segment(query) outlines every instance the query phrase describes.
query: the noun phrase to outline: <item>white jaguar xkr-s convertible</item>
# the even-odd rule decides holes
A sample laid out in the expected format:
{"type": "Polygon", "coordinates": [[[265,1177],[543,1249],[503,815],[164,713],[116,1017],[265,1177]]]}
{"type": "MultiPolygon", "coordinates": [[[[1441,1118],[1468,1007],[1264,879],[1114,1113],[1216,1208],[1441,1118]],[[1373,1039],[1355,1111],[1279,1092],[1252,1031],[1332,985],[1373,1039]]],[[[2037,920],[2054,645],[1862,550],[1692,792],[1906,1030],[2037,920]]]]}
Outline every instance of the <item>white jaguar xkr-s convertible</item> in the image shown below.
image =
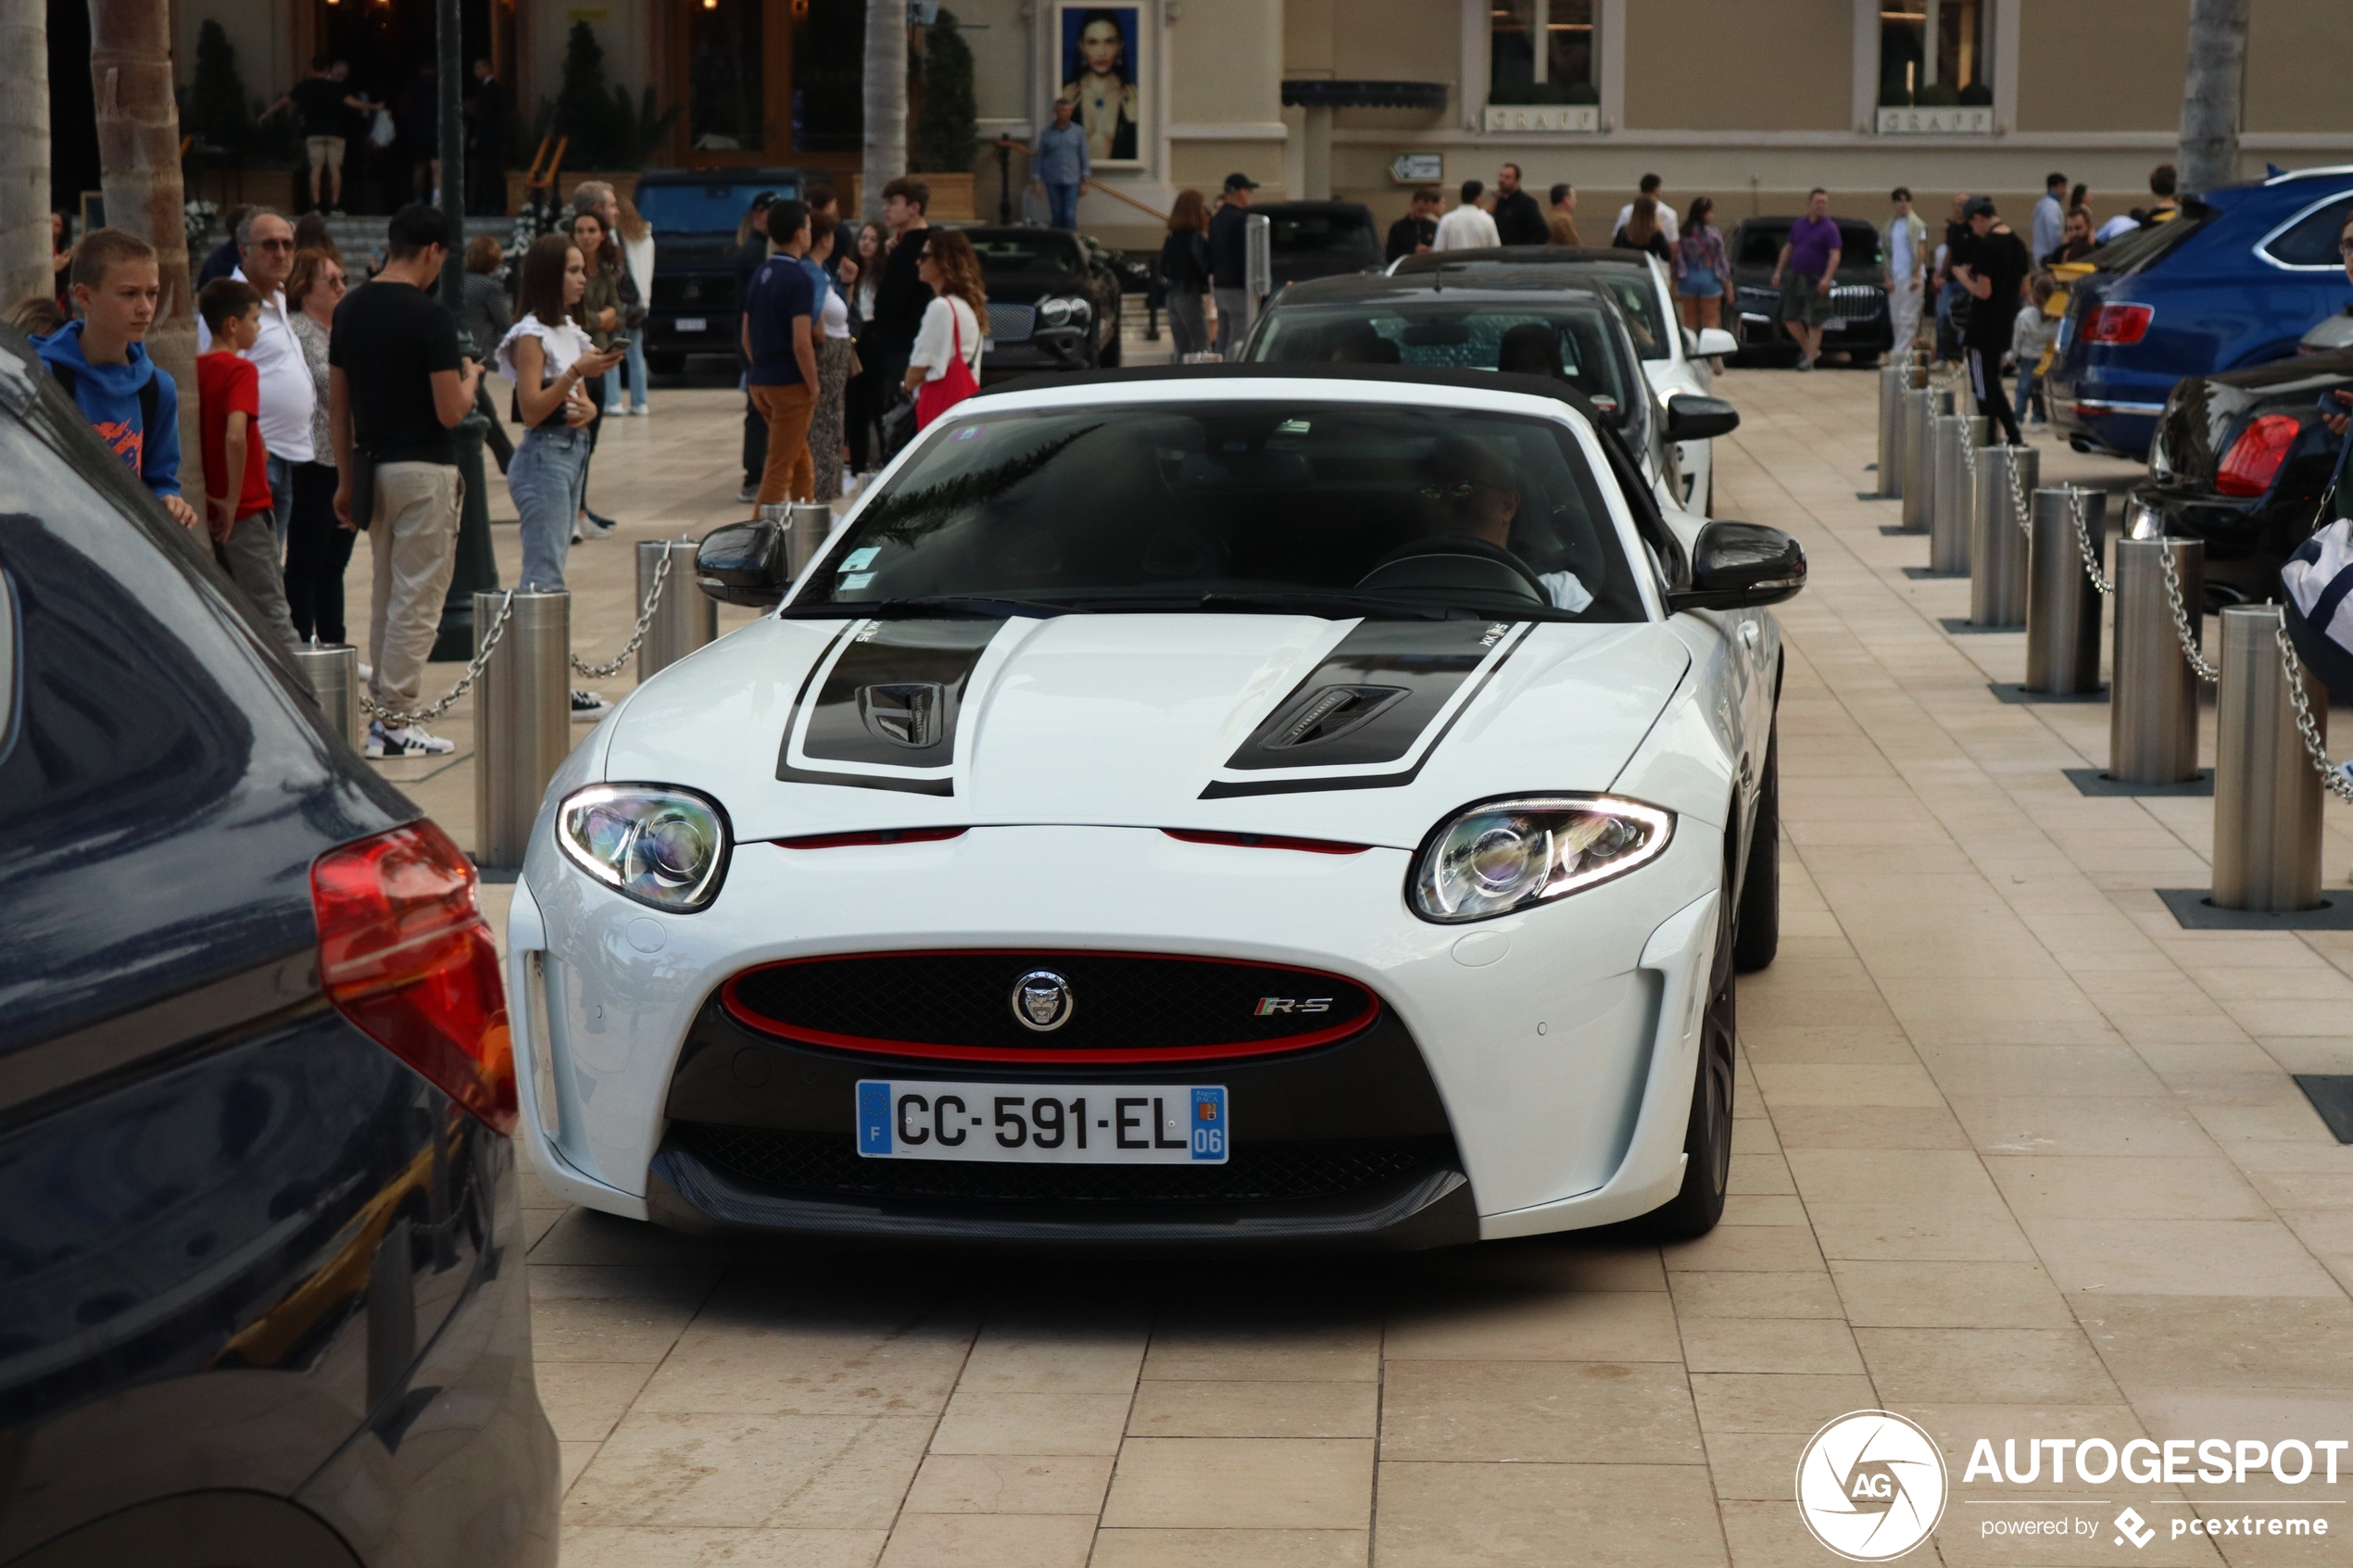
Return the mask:
{"type": "MultiPolygon", "coordinates": [[[[562,1197],[685,1228],[977,1239],[1432,1246],[1647,1218],[1662,1235],[1703,1232],[1722,1210],[1731,1134],[1734,972],[1769,962],[1777,942],[1775,712],[1781,642],[1768,606],[1801,588],[1804,555],[1777,530],[1660,511],[1634,460],[1577,392],[1547,380],[1470,371],[1276,365],[1108,372],[992,393],[958,406],[900,456],[793,581],[777,524],[735,524],[704,540],[696,570],[706,593],[775,608],[638,687],[567,760],[547,795],[512,908],[510,972],[525,1128],[539,1172],[562,1197]]],[[[1723,434],[1738,417],[1710,398],[1677,398],[1669,440],[1723,434]]]]}

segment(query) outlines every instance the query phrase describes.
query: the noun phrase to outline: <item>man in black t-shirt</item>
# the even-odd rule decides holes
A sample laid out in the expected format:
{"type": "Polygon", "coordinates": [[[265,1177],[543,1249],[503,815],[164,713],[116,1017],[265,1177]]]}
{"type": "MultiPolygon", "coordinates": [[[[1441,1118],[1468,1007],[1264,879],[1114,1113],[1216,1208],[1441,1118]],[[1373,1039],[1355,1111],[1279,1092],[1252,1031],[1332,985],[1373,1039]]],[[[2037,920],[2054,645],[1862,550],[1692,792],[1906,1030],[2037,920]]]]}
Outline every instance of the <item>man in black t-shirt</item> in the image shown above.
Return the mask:
{"type": "Polygon", "coordinates": [[[919,179],[900,177],[884,186],[882,220],[888,236],[888,250],[881,259],[873,316],[860,341],[860,360],[875,373],[884,398],[893,398],[904,374],[925,313],[935,295],[920,279],[918,269],[927,232],[928,184],[919,179]]]}
{"type": "Polygon", "coordinates": [[[373,114],[379,106],[349,91],[347,63],[322,54],[313,58],[311,73],[261,112],[264,121],[283,108],[291,107],[296,115],[308,154],[313,207],[321,211],[335,211],[351,115],[355,113],[373,114]]]}
{"type": "Polygon", "coordinates": [[[1395,221],[1388,231],[1384,259],[1390,262],[1429,250],[1435,242],[1437,213],[1441,199],[1439,192],[1433,187],[1418,187],[1413,192],[1408,213],[1395,221]]]}
{"type": "Polygon", "coordinates": [[[2019,445],[2021,438],[2014,413],[2003,392],[2000,372],[2002,357],[2007,349],[2032,262],[2023,242],[1997,217],[1994,201],[1980,195],[1966,209],[1970,237],[1966,260],[1953,269],[1967,295],[1965,336],[1968,372],[1982,412],[2002,428],[2009,445],[2019,445]]]}
{"type": "Polygon", "coordinates": [[[1541,245],[1549,242],[1549,224],[1534,197],[1523,188],[1521,169],[1516,163],[1505,162],[1500,168],[1493,215],[1500,243],[1505,245],[1541,245]]]}
{"type": "Polygon", "coordinates": [[[1944,237],[1943,256],[1934,279],[1937,355],[1939,362],[1957,361],[1961,358],[1960,344],[1962,321],[1967,296],[1954,270],[1966,263],[1972,238],[1965,213],[1972,198],[1965,194],[1953,196],[1944,237]]]}
{"type": "Polygon", "coordinates": [[[1239,170],[1226,177],[1220,206],[1213,212],[1207,236],[1212,279],[1212,292],[1217,313],[1214,349],[1229,359],[1237,355],[1249,322],[1252,301],[1248,293],[1247,244],[1247,210],[1258,183],[1239,170]]]}
{"type": "MultiPolygon", "coordinates": [[[[330,344],[330,422],[338,476],[334,510],[344,525],[368,528],[373,559],[370,639],[371,695],[380,707],[401,713],[415,709],[453,569],[463,493],[451,433],[473,407],[481,368],[460,352],[458,320],[434,293],[448,253],[451,224],[441,208],[411,203],[389,220],[386,265],[374,280],[351,292],[336,308],[330,344]],[[372,471],[367,495],[355,495],[355,459],[372,471]]],[[[371,722],[366,749],[371,759],[450,752],[455,745],[411,722],[393,724],[371,722]]]]}

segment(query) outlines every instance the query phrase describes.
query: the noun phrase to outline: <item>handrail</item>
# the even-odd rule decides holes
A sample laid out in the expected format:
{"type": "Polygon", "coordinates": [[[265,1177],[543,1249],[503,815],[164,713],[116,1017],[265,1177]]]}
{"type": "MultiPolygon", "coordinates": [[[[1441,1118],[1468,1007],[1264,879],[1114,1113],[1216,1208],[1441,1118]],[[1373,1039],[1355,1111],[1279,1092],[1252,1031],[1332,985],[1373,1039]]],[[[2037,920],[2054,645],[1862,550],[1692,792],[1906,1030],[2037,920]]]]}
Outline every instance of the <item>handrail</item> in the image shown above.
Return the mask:
{"type": "MultiPolygon", "coordinates": [[[[1124,193],[1089,177],[1082,181],[1082,188],[1091,189],[1137,208],[1164,224],[1171,219],[1168,213],[1157,210],[1124,193]]],[[[1000,148],[1018,149],[1026,153],[1031,150],[1027,143],[1007,136],[1000,136],[993,144],[1000,148]]]]}

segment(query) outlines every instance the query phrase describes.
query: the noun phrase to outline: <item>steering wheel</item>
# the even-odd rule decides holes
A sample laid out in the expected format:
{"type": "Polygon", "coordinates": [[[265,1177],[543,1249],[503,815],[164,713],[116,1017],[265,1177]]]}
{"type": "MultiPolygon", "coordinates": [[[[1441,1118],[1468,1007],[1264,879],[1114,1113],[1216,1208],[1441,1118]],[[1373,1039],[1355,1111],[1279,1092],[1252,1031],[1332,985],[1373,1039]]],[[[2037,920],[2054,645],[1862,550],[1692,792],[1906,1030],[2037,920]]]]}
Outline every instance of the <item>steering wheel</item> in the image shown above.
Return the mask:
{"type": "Polygon", "coordinates": [[[1440,536],[1411,541],[1377,564],[1355,586],[1365,591],[1415,594],[1477,593],[1519,598],[1548,608],[1553,603],[1539,576],[1523,561],[1508,551],[1475,539],[1440,536]]]}

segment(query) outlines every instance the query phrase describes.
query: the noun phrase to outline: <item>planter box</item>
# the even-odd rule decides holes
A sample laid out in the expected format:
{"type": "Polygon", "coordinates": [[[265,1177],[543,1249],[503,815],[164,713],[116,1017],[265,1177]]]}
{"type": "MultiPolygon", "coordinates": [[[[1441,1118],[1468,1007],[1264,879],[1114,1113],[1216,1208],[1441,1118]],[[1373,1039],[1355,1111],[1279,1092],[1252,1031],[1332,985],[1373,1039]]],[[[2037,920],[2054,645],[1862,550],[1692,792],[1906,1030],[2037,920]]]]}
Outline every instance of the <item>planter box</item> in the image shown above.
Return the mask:
{"type": "Polygon", "coordinates": [[[1598,132],[1601,125],[1598,105],[1491,105],[1484,109],[1484,129],[1490,132],[1598,132]]]}
{"type": "Polygon", "coordinates": [[[1991,135],[1994,132],[1994,111],[1990,106],[1951,106],[1928,107],[1882,107],[1878,109],[1877,130],[1880,134],[1964,134],[1991,135]]]}

